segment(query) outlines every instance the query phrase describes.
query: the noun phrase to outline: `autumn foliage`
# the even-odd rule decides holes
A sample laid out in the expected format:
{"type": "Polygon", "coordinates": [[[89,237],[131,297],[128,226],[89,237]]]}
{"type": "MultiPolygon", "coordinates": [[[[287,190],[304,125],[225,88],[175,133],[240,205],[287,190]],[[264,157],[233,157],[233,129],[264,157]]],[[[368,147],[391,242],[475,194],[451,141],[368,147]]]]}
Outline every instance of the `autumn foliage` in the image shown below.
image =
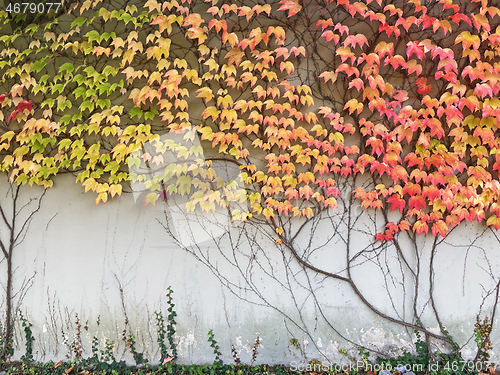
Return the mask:
{"type": "MultiPolygon", "coordinates": [[[[166,169],[162,177],[148,184],[151,193],[145,201],[154,205],[163,187],[170,193],[191,196],[191,206],[208,210],[232,200],[248,202],[248,212],[232,212],[234,219],[245,220],[259,215],[271,222],[280,215],[312,217],[327,209],[335,209],[340,193],[358,199],[364,208],[399,213],[397,221],[386,216],[386,225],[376,237],[384,241],[403,231],[444,236],[462,222],[476,220],[500,229],[499,141],[500,103],[500,10],[484,0],[338,1],[310,0],[282,0],[278,2],[243,1],[239,2],[174,0],[138,2],[111,9],[109,2],[85,0],[54,19],[47,16],[44,22],[10,29],[9,13],[0,11],[0,22],[5,21],[0,39],[1,167],[15,182],[51,186],[53,176],[64,171],[72,172],[85,189],[98,193],[96,203],[122,193],[129,181],[144,178],[128,172],[129,158],[149,141],[159,150],[155,164],[160,165],[162,151],[178,152],[179,162],[166,169]],[[223,158],[239,166],[246,188],[243,192],[226,186],[224,195],[214,188],[210,161],[223,158]],[[174,132],[189,140],[199,136],[204,150],[176,146],[160,140],[159,136],[174,132]],[[352,181],[354,188],[346,192],[339,188],[339,181],[352,181]]],[[[153,163],[153,155],[141,155],[153,163]]]]}

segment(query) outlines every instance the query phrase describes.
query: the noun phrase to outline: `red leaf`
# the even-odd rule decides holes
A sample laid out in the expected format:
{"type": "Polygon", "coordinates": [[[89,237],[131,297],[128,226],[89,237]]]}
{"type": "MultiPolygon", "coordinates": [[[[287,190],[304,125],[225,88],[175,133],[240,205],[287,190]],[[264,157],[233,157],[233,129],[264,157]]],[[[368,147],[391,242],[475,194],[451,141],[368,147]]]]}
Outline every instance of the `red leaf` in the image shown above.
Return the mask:
{"type": "Polygon", "coordinates": [[[414,208],[421,211],[422,207],[425,208],[426,204],[424,197],[419,195],[420,196],[411,196],[409,200],[408,205],[410,209],[414,208]]]}
{"type": "Polygon", "coordinates": [[[298,0],[281,0],[279,3],[283,5],[277,10],[281,11],[285,11],[288,10],[288,18],[298,13],[302,8],[302,7],[298,2],[298,0]]]}
{"type": "Polygon", "coordinates": [[[332,31],[331,30],[327,30],[322,33],[321,37],[325,37],[327,41],[331,41],[333,39],[335,44],[337,44],[339,42],[340,38],[340,36],[332,31]]]}
{"type": "Polygon", "coordinates": [[[482,99],[483,99],[487,96],[493,97],[493,93],[491,85],[489,83],[485,83],[476,85],[474,90],[474,94],[480,94],[482,99]]]}
{"type": "Polygon", "coordinates": [[[333,27],[333,22],[331,18],[327,19],[329,20],[319,20],[316,25],[317,29],[320,25],[322,27],[322,31],[323,31],[329,26],[333,27]]]}
{"type": "Polygon", "coordinates": [[[406,205],[406,202],[397,194],[393,194],[392,196],[387,199],[387,203],[390,203],[391,205],[391,211],[393,211],[397,209],[401,212],[403,211],[406,205]]]}
{"type": "Polygon", "coordinates": [[[24,109],[28,109],[30,112],[32,109],[32,102],[31,100],[27,101],[23,100],[24,101],[19,102],[17,106],[17,110],[20,112],[22,112],[24,109]]]}
{"type": "Polygon", "coordinates": [[[401,66],[401,67],[406,68],[406,62],[402,55],[396,55],[385,59],[386,65],[389,64],[391,64],[394,69],[396,69],[401,66]]]}
{"type": "Polygon", "coordinates": [[[417,42],[413,41],[411,41],[407,43],[407,57],[410,58],[414,53],[420,61],[421,61],[425,54],[424,49],[423,47],[418,45],[417,42]]]}
{"type": "Polygon", "coordinates": [[[439,189],[435,186],[433,185],[429,185],[431,186],[424,186],[422,192],[423,196],[427,197],[430,201],[433,201],[441,197],[441,193],[439,189]]]}
{"type": "Polygon", "coordinates": [[[462,13],[458,13],[451,16],[450,17],[452,21],[458,25],[461,22],[459,21],[464,21],[470,25],[468,26],[472,26],[472,21],[466,15],[462,13]]]}
{"type": "Polygon", "coordinates": [[[427,78],[420,78],[416,80],[417,85],[418,89],[417,88],[417,93],[421,95],[424,95],[428,93],[432,90],[432,85],[427,85],[427,78]]]}
{"type": "Polygon", "coordinates": [[[355,47],[357,43],[361,49],[362,48],[364,44],[368,44],[368,41],[366,37],[362,34],[359,34],[355,35],[349,35],[344,41],[343,45],[346,46],[350,45],[354,47],[355,47]]]}
{"type": "Polygon", "coordinates": [[[403,166],[399,165],[396,165],[390,172],[390,174],[395,183],[400,179],[404,182],[407,183],[408,181],[408,174],[406,170],[403,166]]]}
{"type": "Polygon", "coordinates": [[[10,122],[11,119],[15,118],[18,113],[17,107],[11,114],[8,119],[7,122],[10,122]]]}
{"type": "Polygon", "coordinates": [[[403,220],[399,223],[399,227],[401,231],[405,231],[409,229],[411,225],[407,220],[403,220]]]}
{"type": "Polygon", "coordinates": [[[403,194],[408,194],[409,196],[413,196],[420,195],[421,193],[421,186],[417,184],[411,183],[409,183],[403,187],[403,194]]]}
{"type": "Polygon", "coordinates": [[[392,33],[394,33],[396,38],[399,38],[401,32],[400,31],[396,26],[391,26],[388,24],[384,22],[379,27],[379,33],[381,33],[383,31],[390,37],[392,33]]]}
{"type": "Polygon", "coordinates": [[[398,14],[399,17],[401,17],[403,13],[403,10],[395,7],[393,4],[391,4],[386,6],[385,6],[383,10],[384,12],[389,11],[391,16],[398,14]]]}
{"type": "Polygon", "coordinates": [[[343,35],[345,33],[347,36],[349,33],[349,31],[348,26],[344,25],[340,24],[342,23],[337,23],[334,28],[334,31],[340,31],[340,34],[343,35]]]}
{"type": "Polygon", "coordinates": [[[414,225],[413,227],[413,231],[417,233],[417,235],[419,235],[423,233],[428,234],[428,225],[420,220],[418,220],[414,225]]]}
{"type": "Polygon", "coordinates": [[[362,80],[359,78],[355,78],[357,79],[352,80],[349,85],[349,89],[353,87],[355,87],[356,88],[358,92],[363,88],[364,88],[364,84],[362,80]]]}
{"type": "Polygon", "coordinates": [[[349,66],[348,64],[344,63],[338,66],[335,72],[336,73],[341,72],[339,71],[344,71],[348,76],[349,77],[354,74],[357,77],[359,77],[359,70],[355,67],[349,66]]]}
{"type": "Polygon", "coordinates": [[[358,13],[362,16],[364,16],[366,12],[367,8],[366,4],[365,4],[361,2],[355,2],[355,3],[347,5],[346,6],[346,7],[353,18],[355,14],[358,13]]]}

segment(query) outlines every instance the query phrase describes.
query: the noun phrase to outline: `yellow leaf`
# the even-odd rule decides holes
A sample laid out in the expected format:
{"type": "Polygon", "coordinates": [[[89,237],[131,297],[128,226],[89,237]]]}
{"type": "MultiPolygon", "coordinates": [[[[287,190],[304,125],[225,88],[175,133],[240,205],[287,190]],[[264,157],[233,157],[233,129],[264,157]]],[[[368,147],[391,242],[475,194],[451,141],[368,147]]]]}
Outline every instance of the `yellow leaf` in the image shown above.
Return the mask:
{"type": "Polygon", "coordinates": [[[116,194],[119,196],[121,195],[122,191],[122,185],[118,184],[113,184],[115,185],[111,185],[109,189],[109,192],[113,198],[116,194]]]}
{"type": "Polygon", "coordinates": [[[6,139],[10,142],[10,141],[15,134],[13,131],[9,131],[5,133],[1,136],[0,140],[3,141],[6,139]]]}
{"type": "Polygon", "coordinates": [[[146,195],[143,205],[145,206],[149,204],[155,206],[155,204],[159,197],[157,193],[152,192],[146,195]]]}
{"type": "Polygon", "coordinates": [[[266,220],[268,220],[272,217],[274,217],[274,212],[272,208],[266,208],[262,210],[262,214],[265,216],[266,220]]]}
{"type": "Polygon", "coordinates": [[[204,110],[202,114],[203,118],[204,119],[205,119],[211,116],[214,121],[218,118],[221,111],[216,108],[217,107],[211,106],[204,110]]]}
{"type": "Polygon", "coordinates": [[[213,99],[214,96],[211,89],[208,87],[203,87],[197,90],[198,94],[197,97],[200,97],[205,99],[205,102],[207,102],[213,99]]]}
{"type": "Polygon", "coordinates": [[[2,163],[5,167],[9,167],[13,164],[14,160],[14,157],[11,155],[6,155],[3,160],[3,163],[2,163]]]}
{"type": "Polygon", "coordinates": [[[324,79],[326,84],[329,81],[330,79],[332,83],[335,83],[337,79],[337,73],[331,71],[327,71],[322,73],[321,73],[319,77],[324,79]]]}

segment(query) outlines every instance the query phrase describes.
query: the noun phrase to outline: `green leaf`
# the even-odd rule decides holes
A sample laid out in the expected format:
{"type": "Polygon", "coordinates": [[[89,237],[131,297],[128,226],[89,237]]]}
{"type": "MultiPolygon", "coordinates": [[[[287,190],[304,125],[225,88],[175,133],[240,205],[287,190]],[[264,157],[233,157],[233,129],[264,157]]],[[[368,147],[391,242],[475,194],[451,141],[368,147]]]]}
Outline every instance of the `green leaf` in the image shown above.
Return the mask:
{"type": "Polygon", "coordinates": [[[68,62],[64,64],[59,67],[59,72],[66,71],[70,73],[74,70],[74,68],[73,64],[68,62]]]}
{"type": "Polygon", "coordinates": [[[95,41],[100,41],[100,34],[95,30],[91,30],[85,34],[85,38],[86,36],[90,42],[95,41]]]}
{"type": "Polygon", "coordinates": [[[107,82],[103,83],[98,86],[99,94],[100,95],[101,95],[105,92],[108,92],[109,94],[108,90],[110,90],[111,86],[111,84],[107,82]]]}
{"type": "Polygon", "coordinates": [[[63,91],[64,87],[64,85],[62,84],[56,84],[51,87],[51,90],[52,94],[57,90],[60,94],[63,91]]]}
{"type": "Polygon", "coordinates": [[[67,125],[71,120],[71,115],[67,114],[63,116],[62,116],[60,120],[58,121],[61,123],[67,125]]]}
{"type": "Polygon", "coordinates": [[[41,143],[36,140],[32,143],[31,152],[33,155],[36,151],[37,152],[43,153],[44,149],[44,147],[41,143]]]}
{"type": "Polygon", "coordinates": [[[89,110],[91,113],[94,109],[94,105],[90,100],[86,100],[80,105],[79,110],[83,112],[85,109],[89,109],[89,110]]]}
{"type": "Polygon", "coordinates": [[[18,185],[23,185],[27,183],[28,178],[25,174],[21,174],[17,176],[15,180],[18,185]]]}
{"type": "Polygon", "coordinates": [[[152,108],[151,110],[146,112],[145,115],[145,119],[148,119],[153,120],[155,116],[159,114],[158,110],[156,108],[152,108]]]}
{"type": "Polygon", "coordinates": [[[34,33],[38,31],[38,25],[32,24],[31,24],[26,27],[26,32],[27,30],[30,34],[30,36],[33,36],[34,33]]]}
{"type": "Polygon", "coordinates": [[[113,84],[112,84],[108,91],[108,95],[109,94],[115,91],[116,88],[120,86],[119,85],[115,83],[113,84]]]}
{"type": "Polygon", "coordinates": [[[85,87],[81,86],[77,88],[76,88],[73,93],[74,93],[75,99],[77,99],[81,96],[85,98],[86,98],[86,94],[85,96],[86,91],[85,87]]]}
{"type": "Polygon", "coordinates": [[[60,167],[63,168],[67,168],[71,165],[71,161],[68,159],[65,160],[60,163],[60,167]]]}
{"type": "Polygon", "coordinates": [[[15,21],[17,23],[18,23],[26,18],[26,14],[22,13],[20,13],[16,16],[15,21]]]}
{"type": "Polygon", "coordinates": [[[54,106],[55,100],[54,98],[50,98],[46,99],[46,100],[42,102],[41,107],[44,108],[46,104],[49,108],[52,108],[54,106]]]}
{"type": "Polygon", "coordinates": [[[108,171],[112,173],[112,174],[116,174],[116,173],[119,169],[120,165],[115,161],[112,161],[108,163],[104,169],[104,171],[108,171]]]}
{"type": "Polygon", "coordinates": [[[111,103],[112,102],[108,99],[98,99],[96,103],[96,106],[100,107],[101,109],[108,108],[110,107],[111,103]]]}
{"type": "Polygon", "coordinates": [[[111,38],[111,34],[106,32],[104,32],[101,36],[101,41],[103,38],[106,42],[107,41],[111,38]]]}
{"type": "Polygon", "coordinates": [[[95,16],[93,17],[88,19],[86,23],[87,25],[87,26],[91,24],[95,19],[96,18],[95,16]]]}
{"type": "Polygon", "coordinates": [[[72,102],[69,100],[64,100],[66,101],[62,101],[58,102],[57,109],[57,111],[62,111],[66,108],[71,108],[72,106],[72,102]]]}
{"type": "Polygon", "coordinates": [[[133,118],[135,116],[137,116],[139,120],[142,116],[143,112],[139,107],[133,107],[129,112],[130,117],[133,118]]]}
{"type": "Polygon", "coordinates": [[[121,20],[125,21],[125,24],[128,24],[128,22],[132,21],[133,17],[130,14],[126,13],[122,15],[121,20]]]}
{"type": "Polygon", "coordinates": [[[35,71],[38,73],[45,67],[46,63],[46,62],[42,60],[39,60],[35,62],[30,69],[30,73],[34,71],[35,71]]]}
{"type": "Polygon", "coordinates": [[[106,77],[110,75],[113,76],[114,76],[118,73],[119,69],[108,65],[103,69],[102,74],[104,74],[106,77]]]}
{"type": "Polygon", "coordinates": [[[83,85],[81,84],[85,81],[85,77],[83,75],[80,74],[76,75],[73,79],[73,81],[78,83],[78,85],[83,85]]]}
{"type": "Polygon", "coordinates": [[[86,19],[82,17],[77,17],[71,24],[71,29],[74,29],[75,25],[79,27],[80,27],[85,23],[86,19]]]}
{"type": "Polygon", "coordinates": [[[93,66],[89,66],[87,67],[83,70],[83,71],[87,73],[87,76],[94,76],[95,72],[95,70],[93,66]]]}

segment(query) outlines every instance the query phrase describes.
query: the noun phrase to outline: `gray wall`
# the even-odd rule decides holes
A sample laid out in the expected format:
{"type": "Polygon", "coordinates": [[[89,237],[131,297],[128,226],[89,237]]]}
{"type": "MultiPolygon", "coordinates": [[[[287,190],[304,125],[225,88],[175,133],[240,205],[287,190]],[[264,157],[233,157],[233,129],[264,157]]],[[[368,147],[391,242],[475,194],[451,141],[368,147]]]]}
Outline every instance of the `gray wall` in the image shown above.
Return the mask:
{"type": "MultiPolygon", "coordinates": [[[[352,348],[351,342],[393,354],[404,348],[412,349],[413,332],[391,324],[370,312],[346,285],[304,271],[283,248],[282,253],[267,235],[251,228],[241,237],[242,230],[236,226],[222,237],[183,248],[165,230],[164,207],[143,207],[135,202],[131,193],[96,206],[93,194],[86,194],[70,175],[56,178],[54,188],[45,191],[41,206],[28,227],[23,240],[14,251],[16,305],[34,325],[36,358],[40,360],[63,359],[70,354],[69,347],[76,332],[75,313],[82,324],[82,340],[85,356],[90,356],[92,336],[97,335],[103,348],[106,339],[114,340],[116,357],[133,362],[122,338],[124,329],[137,338],[138,349],[154,360],[159,360],[154,314],[155,310],[168,314],[165,294],[168,286],[172,286],[177,315],[177,338],[180,363],[211,363],[215,357],[207,341],[207,330],[213,330],[226,362],[231,362],[231,344],[235,347],[244,362],[251,362],[251,349],[257,336],[261,338],[256,362],[285,363],[314,359],[345,362],[345,357],[338,353],[339,347],[352,348]],[[297,338],[305,353],[290,346],[290,338],[297,338]]],[[[490,315],[496,294],[488,295],[497,283],[500,270],[497,240],[494,233],[469,223],[456,230],[441,244],[436,254],[435,294],[437,307],[451,334],[462,345],[470,339],[477,314],[490,315]]],[[[372,302],[383,311],[410,319],[412,310],[413,285],[388,248],[383,259],[378,261],[394,271],[394,279],[384,278],[378,262],[365,256],[352,275],[372,302]]],[[[319,245],[309,259],[333,270],[342,264],[343,241],[333,238],[323,247],[319,245]]],[[[325,243],[335,215],[328,220],[318,221],[317,228],[304,232],[297,241],[307,247],[310,242],[325,243]]],[[[420,262],[428,262],[432,237],[419,242],[420,262]]],[[[20,194],[25,203],[43,192],[37,188],[23,187],[20,194]]],[[[24,353],[21,326],[16,322],[16,358],[24,353]]],[[[3,208],[11,204],[8,182],[3,177],[1,201],[3,208]]],[[[353,245],[361,250],[372,241],[369,235],[352,238],[353,245]]],[[[429,309],[429,300],[423,295],[417,306],[425,318],[429,309]]],[[[493,354],[497,359],[499,339],[495,328],[492,337],[495,344],[493,354]]],[[[428,288],[428,275],[422,273],[422,295],[428,288]]],[[[472,339],[463,351],[465,355],[474,355],[472,339]]],[[[5,288],[5,261],[2,261],[0,281],[5,288]]],[[[25,218],[36,202],[32,201],[24,208],[25,218]]],[[[0,234],[5,241],[8,232],[2,224],[0,234]]],[[[428,327],[438,327],[429,317],[428,327]]],[[[409,242],[403,251],[412,252],[409,242]]]]}

